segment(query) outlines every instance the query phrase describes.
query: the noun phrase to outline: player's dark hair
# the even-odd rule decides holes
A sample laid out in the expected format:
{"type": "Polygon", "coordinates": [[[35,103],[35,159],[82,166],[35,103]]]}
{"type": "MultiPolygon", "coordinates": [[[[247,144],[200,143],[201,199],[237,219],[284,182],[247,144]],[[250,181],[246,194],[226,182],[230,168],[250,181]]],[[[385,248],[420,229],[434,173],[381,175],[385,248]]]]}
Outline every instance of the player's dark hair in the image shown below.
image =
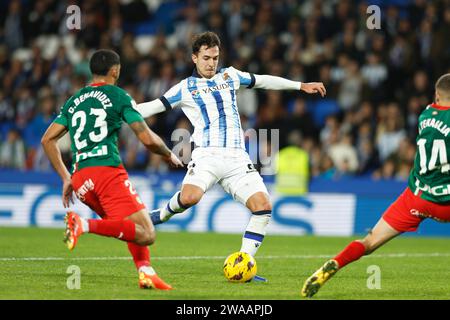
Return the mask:
{"type": "Polygon", "coordinates": [[[437,81],[435,87],[435,89],[439,91],[441,95],[442,95],[446,98],[444,99],[450,99],[450,73],[449,73],[442,75],[437,81]]]}
{"type": "Polygon", "coordinates": [[[213,32],[209,31],[207,31],[200,34],[195,35],[192,40],[192,52],[193,54],[197,54],[200,50],[200,48],[204,45],[206,45],[207,49],[217,46],[220,48],[220,40],[217,34],[213,32]]]}
{"type": "Polygon", "coordinates": [[[95,51],[90,60],[90,70],[93,75],[100,75],[104,76],[108,73],[112,66],[116,65],[120,65],[120,59],[119,55],[115,52],[111,50],[103,49],[95,51]]]}

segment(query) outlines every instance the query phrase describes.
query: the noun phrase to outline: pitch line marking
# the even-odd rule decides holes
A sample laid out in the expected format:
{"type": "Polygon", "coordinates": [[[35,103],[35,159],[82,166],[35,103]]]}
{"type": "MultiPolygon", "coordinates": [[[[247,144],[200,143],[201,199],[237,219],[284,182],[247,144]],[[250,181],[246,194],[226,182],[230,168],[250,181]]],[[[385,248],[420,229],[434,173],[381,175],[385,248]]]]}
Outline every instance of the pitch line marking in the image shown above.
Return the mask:
{"type": "MultiPolygon", "coordinates": [[[[0,257],[0,262],[17,261],[102,261],[125,260],[131,260],[133,257],[124,257],[115,256],[111,257],[76,257],[72,258],[62,257],[0,257]]],[[[417,257],[421,258],[426,257],[450,257],[450,253],[442,253],[437,252],[433,253],[402,253],[380,254],[365,256],[363,258],[412,258],[417,257]]],[[[333,253],[329,255],[274,255],[258,256],[257,259],[317,259],[321,258],[325,259],[333,257],[333,253]]],[[[166,257],[152,257],[152,260],[206,260],[215,259],[220,260],[225,258],[225,256],[177,256],[173,257],[170,256],[166,257]]]]}

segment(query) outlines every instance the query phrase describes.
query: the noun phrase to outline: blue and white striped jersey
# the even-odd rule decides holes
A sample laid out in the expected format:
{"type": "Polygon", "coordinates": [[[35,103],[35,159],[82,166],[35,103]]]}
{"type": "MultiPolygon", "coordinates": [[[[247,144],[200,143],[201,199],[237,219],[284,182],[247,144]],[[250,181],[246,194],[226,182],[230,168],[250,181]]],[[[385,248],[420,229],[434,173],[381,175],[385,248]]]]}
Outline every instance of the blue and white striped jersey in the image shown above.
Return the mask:
{"type": "Polygon", "coordinates": [[[160,99],[167,109],[181,107],[183,111],[193,125],[194,129],[192,139],[197,146],[204,147],[216,147],[239,148],[245,149],[245,143],[237,106],[236,95],[236,91],[242,86],[249,88],[253,87],[255,83],[255,79],[254,75],[249,73],[240,71],[232,67],[228,67],[220,70],[215,76],[210,79],[200,77],[194,69],[193,75],[181,81],[166,92],[160,99]]]}

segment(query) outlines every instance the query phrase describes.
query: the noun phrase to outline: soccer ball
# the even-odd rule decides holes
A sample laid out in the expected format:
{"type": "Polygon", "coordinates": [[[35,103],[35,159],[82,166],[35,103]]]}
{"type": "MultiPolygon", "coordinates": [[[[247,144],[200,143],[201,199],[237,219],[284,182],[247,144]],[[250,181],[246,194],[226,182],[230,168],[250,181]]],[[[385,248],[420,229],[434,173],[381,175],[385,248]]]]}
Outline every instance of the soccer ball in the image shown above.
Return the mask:
{"type": "Polygon", "coordinates": [[[244,252],[236,252],[231,254],[225,259],[223,267],[224,274],[227,279],[231,282],[247,282],[251,280],[255,276],[257,271],[257,267],[255,259],[249,254],[244,252]]]}

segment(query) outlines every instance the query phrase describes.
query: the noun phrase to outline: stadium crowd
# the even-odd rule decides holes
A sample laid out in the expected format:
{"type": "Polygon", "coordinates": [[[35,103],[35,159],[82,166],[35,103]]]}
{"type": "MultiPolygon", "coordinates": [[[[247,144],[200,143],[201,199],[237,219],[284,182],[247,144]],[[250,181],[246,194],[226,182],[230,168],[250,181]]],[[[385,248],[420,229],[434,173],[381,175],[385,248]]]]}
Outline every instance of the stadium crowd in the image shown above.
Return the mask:
{"type": "MultiPolygon", "coordinates": [[[[301,93],[242,89],[238,95],[243,128],[280,129],[280,148],[295,143],[308,152],[312,177],[334,178],[365,175],[378,179],[407,179],[414,157],[418,115],[433,99],[433,84],[440,75],[450,71],[450,0],[337,1],[331,0],[277,0],[146,1],[114,0],[103,1],[11,0],[0,3],[0,167],[43,171],[52,169],[40,146],[40,139],[66,99],[90,81],[89,58],[91,51],[100,48],[112,48],[121,55],[121,78],[119,83],[138,103],[158,98],[172,86],[192,73],[190,39],[193,34],[207,30],[215,31],[222,40],[220,65],[260,74],[270,74],[300,81],[322,81],[327,89],[326,99],[312,98],[301,93]],[[366,11],[369,2],[381,7],[381,29],[370,30],[365,23],[369,15],[366,11]],[[70,14],[65,11],[72,3],[81,7],[81,29],[69,30],[67,23],[70,14]]],[[[167,170],[157,156],[148,154],[124,125],[119,143],[126,169],[158,171],[167,170]]],[[[177,128],[192,129],[180,109],[148,118],[149,126],[171,145],[171,134],[177,128]]],[[[66,162],[70,163],[70,141],[64,140],[61,146],[66,162]]]]}

